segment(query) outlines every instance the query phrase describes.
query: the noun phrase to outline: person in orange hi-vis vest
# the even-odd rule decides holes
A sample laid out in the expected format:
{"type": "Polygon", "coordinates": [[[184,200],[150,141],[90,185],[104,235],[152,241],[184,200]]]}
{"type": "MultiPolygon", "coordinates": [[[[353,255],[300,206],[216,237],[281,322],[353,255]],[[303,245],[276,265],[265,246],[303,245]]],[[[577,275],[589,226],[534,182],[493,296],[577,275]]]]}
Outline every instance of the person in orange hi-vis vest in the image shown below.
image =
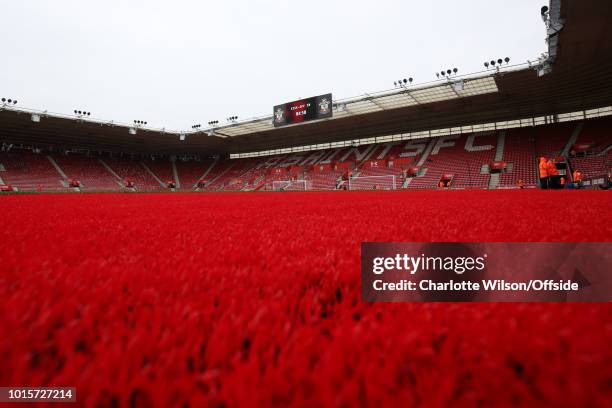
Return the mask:
{"type": "Polygon", "coordinates": [[[549,187],[549,177],[547,163],[547,159],[544,157],[540,157],[539,168],[540,183],[540,187],[543,189],[548,189],[549,187]]]}
{"type": "Polygon", "coordinates": [[[580,189],[582,186],[582,174],[580,171],[576,170],[573,173],[573,177],[574,187],[578,189],[580,189]]]}

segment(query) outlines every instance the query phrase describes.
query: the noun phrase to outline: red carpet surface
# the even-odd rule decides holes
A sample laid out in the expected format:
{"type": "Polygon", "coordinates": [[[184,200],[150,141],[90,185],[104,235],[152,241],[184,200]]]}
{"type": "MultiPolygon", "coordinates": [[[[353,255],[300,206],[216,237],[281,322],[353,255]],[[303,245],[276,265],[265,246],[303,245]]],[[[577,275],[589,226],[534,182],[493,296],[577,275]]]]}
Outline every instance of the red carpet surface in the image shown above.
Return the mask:
{"type": "Polygon", "coordinates": [[[525,191],[386,192],[52,195],[20,195],[0,197],[0,316],[0,386],[76,386],[79,406],[130,406],[416,406],[528,405],[533,406],[610,406],[612,402],[612,308],[611,304],[365,304],[360,299],[360,242],[369,241],[611,241],[612,196],[604,191],[525,191]]]}

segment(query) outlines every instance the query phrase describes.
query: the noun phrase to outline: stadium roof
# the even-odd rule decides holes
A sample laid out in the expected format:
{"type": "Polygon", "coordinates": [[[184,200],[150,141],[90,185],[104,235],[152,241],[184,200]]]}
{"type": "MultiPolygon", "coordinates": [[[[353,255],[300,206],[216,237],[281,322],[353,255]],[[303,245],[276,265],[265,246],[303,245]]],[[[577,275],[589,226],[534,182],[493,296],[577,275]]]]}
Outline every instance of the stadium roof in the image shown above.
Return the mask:
{"type": "MultiPolygon", "coordinates": [[[[213,136],[209,136],[209,130],[194,132],[167,131],[162,129],[136,128],[136,134],[127,133],[132,125],[15,109],[0,111],[0,141],[6,142],[86,148],[95,150],[177,154],[182,153],[213,154],[241,153],[349,140],[443,128],[455,127],[586,110],[610,105],[612,101],[612,30],[608,24],[612,19],[612,3],[595,0],[552,0],[550,8],[565,24],[559,35],[548,43],[555,48],[550,53],[555,59],[551,73],[540,77],[534,66],[522,65],[487,71],[476,74],[369,94],[354,98],[334,101],[334,118],[279,128],[272,127],[271,115],[215,128],[213,136]],[[39,124],[31,120],[32,112],[43,117],[39,124]],[[181,140],[180,134],[185,134],[185,140],[181,140]]],[[[541,60],[533,64],[540,66],[541,60]]]]}

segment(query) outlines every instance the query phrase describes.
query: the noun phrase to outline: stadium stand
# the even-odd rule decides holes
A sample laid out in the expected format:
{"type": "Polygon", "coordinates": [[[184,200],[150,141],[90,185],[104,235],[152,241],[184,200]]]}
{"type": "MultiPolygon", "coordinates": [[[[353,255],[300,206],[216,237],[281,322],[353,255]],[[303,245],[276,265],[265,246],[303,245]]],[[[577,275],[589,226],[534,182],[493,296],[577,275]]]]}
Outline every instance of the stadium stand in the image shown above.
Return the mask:
{"type": "Polygon", "coordinates": [[[508,165],[508,170],[500,175],[500,179],[499,188],[512,188],[516,186],[519,180],[523,180],[526,187],[537,185],[536,168],[536,157],[534,151],[535,136],[538,130],[537,128],[524,128],[520,129],[513,129],[506,132],[505,147],[503,159],[508,165]]]}
{"type": "Polygon", "coordinates": [[[537,157],[543,156],[548,157],[554,157],[561,156],[565,147],[569,141],[573,131],[577,128],[577,124],[573,122],[567,122],[569,123],[554,124],[537,127],[535,134],[535,152],[537,157]]]}
{"type": "Polygon", "coordinates": [[[88,190],[105,191],[109,191],[116,190],[121,187],[120,180],[107,169],[97,158],[71,154],[66,155],[62,154],[53,154],[51,156],[59,167],[67,177],[69,179],[79,180],[80,188],[84,191],[88,190]]]}
{"type": "Polygon", "coordinates": [[[179,189],[188,191],[196,189],[198,181],[206,179],[213,166],[216,164],[216,160],[210,159],[205,159],[203,160],[198,160],[194,161],[190,160],[176,160],[175,164],[179,177],[180,185],[179,189]]]}
{"type": "Polygon", "coordinates": [[[609,152],[612,142],[608,129],[612,126],[612,119],[605,118],[576,122],[570,122],[489,132],[444,136],[435,138],[407,140],[306,152],[236,159],[214,159],[190,160],[175,158],[146,159],[109,156],[89,156],[81,154],[34,153],[29,150],[15,150],[0,153],[0,177],[4,184],[12,185],[23,191],[53,191],[66,189],[68,179],[79,180],[82,191],[98,191],[121,190],[127,180],[133,181],[136,191],[155,191],[167,189],[167,181],[176,180],[178,190],[190,191],[198,188],[205,191],[312,190],[367,189],[436,189],[443,178],[451,179],[450,188],[457,189],[516,188],[520,179],[526,187],[536,187],[538,178],[536,162],[540,156],[569,158],[570,172],[578,168],[586,178],[604,176],[612,166],[609,152]],[[505,169],[498,174],[491,174],[490,163],[503,162],[505,169]],[[419,169],[416,176],[407,173],[413,169],[419,169]]]}
{"type": "Polygon", "coordinates": [[[612,138],[610,125],[610,121],[597,120],[595,121],[586,121],[582,130],[575,143],[570,149],[571,152],[569,161],[572,169],[581,171],[586,178],[598,177],[606,174],[612,167],[612,158],[609,153],[612,146],[612,138]]]}
{"type": "Polygon", "coordinates": [[[131,180],[134,184],[136,191],[156,191],[164,188],[156,178],[145,168],[140,160],[124,158],[105,158],[104,161],[122,180],[131,180]]]}
{"type": "Polygon", "coordinates": [[[178,182],[178,186],[180,186],[180,181],[175,180],[173,169],[174,164],[171,160],[163,159],[157,159],[153,160],[149,159],[150,160],[143,160],[143,165],[147,171],[152,173],[165,187],[168,181],[173,181],[178,182]]]}
{"type": "Polygon", "coordinates": [[[452,175],[451,187],[458,188],[486,188],[489,182],[490,174],[483,171],[483,167],[494,160],[497,141],[497,134],[491,134],[476,135],[448,136],[432,141],[433,145],[431,152],[422,167],[422,176],[414,178],[409,188],[436,188],[444,174],[452,175]]]}
{"type": "Polygon", "coordinates": [[[42,191],[58,191],[65,188],[61,183],[62,177],[53,166],[46,155],[44,154],[21,150],[13,150],[8,152],[0,152],[0,177],[5,183],[13,186],[22,191],[35,191],[40,189],[42,191]]]}

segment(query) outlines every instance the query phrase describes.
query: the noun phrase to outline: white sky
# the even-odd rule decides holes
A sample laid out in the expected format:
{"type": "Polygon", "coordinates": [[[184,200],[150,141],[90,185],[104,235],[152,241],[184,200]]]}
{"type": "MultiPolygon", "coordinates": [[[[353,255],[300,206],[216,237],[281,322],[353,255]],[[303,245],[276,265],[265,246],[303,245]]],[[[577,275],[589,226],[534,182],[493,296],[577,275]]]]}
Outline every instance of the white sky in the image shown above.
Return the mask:
{"type": "Polygon", "coordinates": [[[537,58],[545,49],[545,33],[539,10],[548,1],[518,0],[309,0],[305,1],[261,0],[212,1],[178,0],[0,0],[0,96],[19,99],[19,106],[65,113],[78,109],[92,111],[92,117],[125,122],[139,119],[148,121],[151,126],[187,131],[194,124],[217,119],[222,124],[227,116],[238,115],[240,119],[270,114],[274,105],[303,97],[333,92],[335,99],[392,88],[394,80],[411,76],[418,82],[434,80],[436,71],[456,67],[464,74],[481,70],[484,61],[509,56],[514,64],[537,58]]]}

